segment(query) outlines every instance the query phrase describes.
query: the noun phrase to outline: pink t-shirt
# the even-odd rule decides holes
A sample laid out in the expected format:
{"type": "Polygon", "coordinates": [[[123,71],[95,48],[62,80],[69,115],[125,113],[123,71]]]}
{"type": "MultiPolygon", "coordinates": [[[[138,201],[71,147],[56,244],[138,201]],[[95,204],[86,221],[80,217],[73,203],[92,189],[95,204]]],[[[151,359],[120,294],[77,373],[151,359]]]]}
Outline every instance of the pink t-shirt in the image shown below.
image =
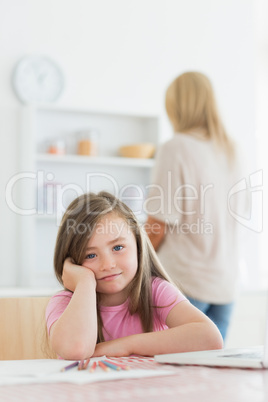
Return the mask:
{"type": "MultiPolygon", "coordinates": [[[[143,332],[142,326],[138,314],[130,315],[128,308],[128,299],[126,302],[120,305],[114,306],[101,306],[100,311],[103,324],[103,334],[105,341],[111,340],[134,334],[138,334],[143,332]]],[[[153,314],[154,331],[160,331],[168,328],[166,324],[166,319],[170,311],[175,305],[184,300],[186,300],[185,296],[172,284],[159,278],[155,278],[152,282],[152,292],[153,306],[160,306],[158,307],[154,307],[153,314]]],[[[50,300],[46,310],[47,328],[49,332],[53,323],[59,318],[66,308],[72,297],[73,293],[69,291],[62,291],[53,296],[50,300]]]]}

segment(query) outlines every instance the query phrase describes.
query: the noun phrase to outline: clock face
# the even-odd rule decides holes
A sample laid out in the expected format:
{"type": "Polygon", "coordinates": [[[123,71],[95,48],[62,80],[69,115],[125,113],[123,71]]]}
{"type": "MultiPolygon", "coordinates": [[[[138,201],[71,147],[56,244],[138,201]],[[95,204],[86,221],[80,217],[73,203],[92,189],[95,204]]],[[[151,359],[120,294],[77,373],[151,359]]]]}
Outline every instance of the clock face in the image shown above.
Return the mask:
{"type": "Polygon", "coordinates": [[[27,56],[19,61],[15,68],[13,78],[13,86],[16,94],[22,103],[43,103],[56,101],[62,92],[64,85],[64,81],[62,73],[58,66],[53,61],[46,57],[36,56],[27,56]]]}

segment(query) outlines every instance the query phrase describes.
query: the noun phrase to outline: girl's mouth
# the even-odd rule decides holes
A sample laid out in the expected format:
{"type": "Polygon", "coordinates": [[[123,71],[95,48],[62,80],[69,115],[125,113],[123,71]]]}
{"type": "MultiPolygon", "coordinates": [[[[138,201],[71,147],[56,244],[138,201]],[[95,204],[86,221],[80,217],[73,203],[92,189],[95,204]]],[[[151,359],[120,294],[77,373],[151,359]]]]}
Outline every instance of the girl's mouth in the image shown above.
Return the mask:
{"type": "Polygon", "coordinates": [[[111,281],[117,278],[122,274],[120,273],[117,274],[109,275],[102,278],[99,280],[106,281],[111,281]]]}

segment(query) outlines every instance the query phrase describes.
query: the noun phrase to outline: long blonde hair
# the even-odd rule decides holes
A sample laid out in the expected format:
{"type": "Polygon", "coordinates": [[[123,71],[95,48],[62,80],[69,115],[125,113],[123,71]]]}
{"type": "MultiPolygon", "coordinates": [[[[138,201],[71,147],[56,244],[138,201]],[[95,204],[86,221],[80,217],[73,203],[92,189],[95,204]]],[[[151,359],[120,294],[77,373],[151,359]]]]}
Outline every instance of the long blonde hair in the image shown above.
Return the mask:
{"type": "MultiPolygon", "coordinates": [[[[135,237],[137,243],[138,261],[138,266],[136,274],[131,283],[129,289],[129,309],[131,314],[137,313],[140,317],[144,332],[149,332],[153,330],[153,322],[151,284],[152,277],[158,277],[171,282],[170,278],[163,268],[145,232],[140,226],[134,213],[126,205],[113,195],[107,192],[101,192],[97,194],[89,193],[82,195],[74,200],[67,209],[62,219],[61,225],[58,232],[54,255],[54,268],[58,281],[63,284],[62,279],[63,264],[66,258],[71,257],[75,264],[82,265],[86,252],[86,248],[89,240],[99,220],[111,212],[115,213],[127,222],[135,237]]],[[[98,303],[98,294],[97,297],[98,327],[98,340],[103,342],[102,323],[98,303]]]]}
{"type": "Polygon", "coordinates": [[[210,80],[203,74],[199,72],[186,72],[177,77],[169,86],[166,92],[166,97],[165,101],[167,113],[175,133],[192,133],[199,130],[204,133],[204,138],[211,139],[221,149],[225,151],[231,160],[234,155],[234,144],[227,134],[218,112],[213,89],[210,80]]]}

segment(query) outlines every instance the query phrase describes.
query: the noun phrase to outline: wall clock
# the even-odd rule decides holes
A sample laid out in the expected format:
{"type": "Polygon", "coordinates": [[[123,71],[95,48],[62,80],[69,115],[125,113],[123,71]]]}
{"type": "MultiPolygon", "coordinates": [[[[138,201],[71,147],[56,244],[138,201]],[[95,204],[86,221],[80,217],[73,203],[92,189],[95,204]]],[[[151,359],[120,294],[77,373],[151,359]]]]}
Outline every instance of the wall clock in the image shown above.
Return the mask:
{"type": "Polygon", "coordinates": [[[15,67],[12,78],[12,82],[15,93],[21,102],[29,104],[42,103],[48,103],[56,101],[62,93],[64,86],[64,78],[61,70],[54,61],[47,57],[43,56],[34,55],[32,56],[26,56],[20,60],[15,67]]]}

